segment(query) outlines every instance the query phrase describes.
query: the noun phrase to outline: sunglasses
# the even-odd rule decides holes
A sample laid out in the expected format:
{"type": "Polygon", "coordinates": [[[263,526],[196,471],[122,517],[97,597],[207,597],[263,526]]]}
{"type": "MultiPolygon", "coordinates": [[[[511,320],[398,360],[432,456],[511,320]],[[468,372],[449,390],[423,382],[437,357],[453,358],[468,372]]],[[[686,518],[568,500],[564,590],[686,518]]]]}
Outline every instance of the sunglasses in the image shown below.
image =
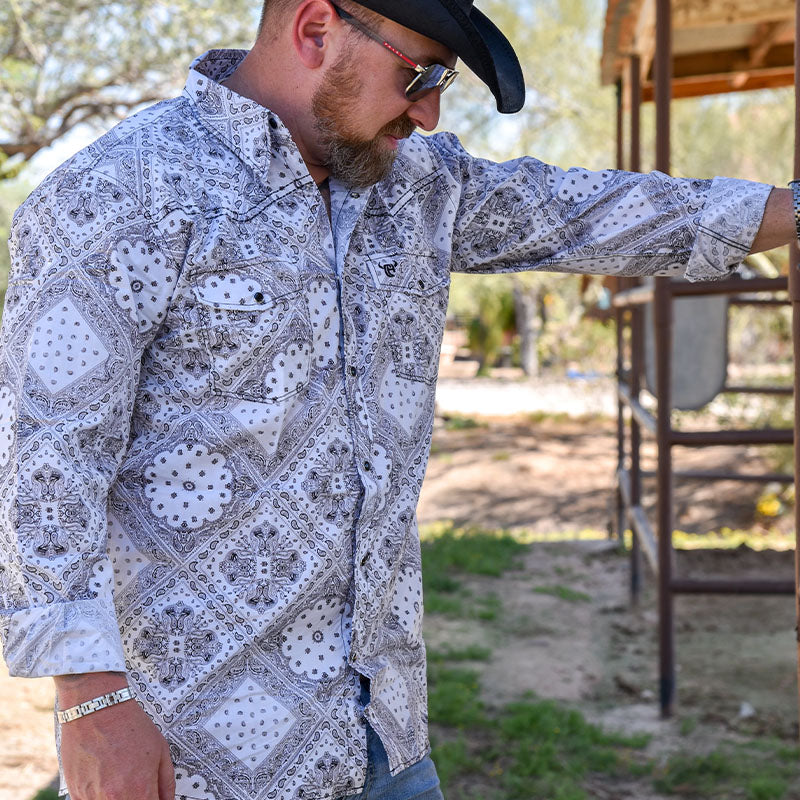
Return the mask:
{"type": "Polygon", "coordinates": [[[436,88],[443,92],[452,84],[459,73],[455,70],[440,64],[435,63],[428,66],[423,66],[417,63],[350,14],[332,3],[333,7],[341,19],[400,58],[417,73],[405,90],[405,95],[407,99],[413,102],[420,100],[436,88]]]}

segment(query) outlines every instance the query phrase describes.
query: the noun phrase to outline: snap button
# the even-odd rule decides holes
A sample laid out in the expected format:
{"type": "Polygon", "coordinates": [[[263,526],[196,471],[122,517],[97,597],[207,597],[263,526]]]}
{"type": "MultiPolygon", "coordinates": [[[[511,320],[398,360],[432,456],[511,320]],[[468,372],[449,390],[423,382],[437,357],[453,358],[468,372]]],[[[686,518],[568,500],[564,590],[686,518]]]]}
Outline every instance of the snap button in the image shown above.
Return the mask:
{"type": "Polygon", "coordinates": [[[357,374],[357,369],[354,365],[349,367],[349,372],[351,376],[356,376],[357,374]]]}
{"type": "Polygon", "coordinates": [[[423,280],[419,280],[418,283],[418,285],[420,289],[424,289],[425,288],[425,284],[423,280]]]}
{"type": "Polygon", "coordinates": [[[274,118],[270,117],[269,120],[269,124],[272,129],[277,129],[278,125],[277,121],[274,118]]]}
{"type": "Polygon", "coordinates": [[[370,471],[372,467],[371,463],[369,461],[365,461],[364,460],[363,465],[365,471],[370,471]]]}
{"type": "Polygon", "coordinates": [[[369,553],[366,553],[362,558],[360,562],[360,564],[363,568],[369,559],[369,553]]]}
{"type": "Polygon", "coordinates": [[[259,292],[255,292],[254,297],[255,301],[260,303],[264,301],[264,297],[263,293],[259,292]]]}

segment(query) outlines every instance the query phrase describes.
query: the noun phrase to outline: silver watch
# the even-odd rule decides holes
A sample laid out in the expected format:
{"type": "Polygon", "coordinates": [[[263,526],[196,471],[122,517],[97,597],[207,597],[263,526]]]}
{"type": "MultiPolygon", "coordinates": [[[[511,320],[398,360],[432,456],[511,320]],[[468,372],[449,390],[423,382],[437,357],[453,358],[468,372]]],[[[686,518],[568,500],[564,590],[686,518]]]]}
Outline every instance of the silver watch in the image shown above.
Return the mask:
{"type": "Polygon", "coordinates": [[[134,699],[133,691],[129,686],[124,688],[108,693],[62,711],[56,711],[57,718],[60,723],[70,722],[104,708],[124,702],[128,700],[134,699]]]}

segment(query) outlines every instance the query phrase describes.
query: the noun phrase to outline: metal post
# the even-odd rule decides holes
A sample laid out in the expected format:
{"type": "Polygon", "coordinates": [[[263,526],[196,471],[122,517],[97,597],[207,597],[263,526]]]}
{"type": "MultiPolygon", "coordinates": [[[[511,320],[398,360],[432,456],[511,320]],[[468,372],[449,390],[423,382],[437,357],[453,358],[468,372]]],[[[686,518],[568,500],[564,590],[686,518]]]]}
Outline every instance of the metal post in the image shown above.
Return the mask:
{"type": "MultiPolygon", "coordinates": [[[[662,718],[672,715],[675,691],[675,667],[672,581],[672,542],[673,520],[672,497],[671,420],[672,300],[667,278],[657,278],[656,282],[654,312],[657,371],[658,510],[660,681],[660,702],[662,718]]],[[[666,173],[670,171],[671,39],[671,0],[656,0],[656,48],[654,66],[656,113],[656,169],[666,173]]]]}
{"type": "Polygon", "coordinates": [[[631,117],[630,124],[631,129],[630,142],[630,170],[634,172],[641,172],[641,110],[642,100],[641,77],[641,58],[637,55],[632,55],[630,59],[629,66],[630,88],[631,117]]]}
{"type": "MultiPolygon", "coordinates": [[[[642,98],[640,74],[641,70],[640,57],[635,55],[630,58],[629,73],[631,114],[630,121],[631,130],[630,141],[630,170],[639,172],[641,168],[641,110],[642,98]]],[[[635,402],[640,402],[641,385],[644,359],[644,316],[641,306],[635,306],[632,311],[631,334],[631,380],[630,385],[631,395],[635,402]]],[[[633,413],[631,419],[631,469],[630,473],[631,503],[634,507],[641,505],[642,483],[640,455],[642,438],[641,428],[633,413]]],[[[638,602],[642,587],[642,555],[640,543],[634,530],[632,541],[631,556],[631,596],[634,603],[638,602]]]]}
{"type": "MultiPolygon", "coordinates": [[[[624,169],[624,117],[623,88],[622,81],[618,80],[616,86],[616,168],[620,170],[624,169]]],[[[616,367],[618,384],[624,380],[624,330],[626,323],[627,313],[619,307],[614,307],[616,330],[617,358],[616,367]]],[[[625,468],[625,408],[622,400],[618,398],[617,407],[617,476],[621,475],[621,471],[625,468]]],[[[619,542],[623,543],[626,524],[625,504],[621,488],[618,480],[616,494],[616,516],[614,522],[615,532],[619,542]]],[[[615,290],[619,291],[625,283],[624,279],[617,277],[615,290]]]]}
{"type": "Polygon", "coordinates": [[[624,169],[624,113],[623,90],[623,83],[620,78],[616,84],[616,168],[621,170],[624,169]]]}
{"type": "Polygon", "coordinates": [[[672,53],[671,6],[670,0],[656,0],[656,47],[654,59],[654,96],[656,107],[656,169],[669,173],[671,158],[670,111],[672,88],[672,53]]]}
{"type": "MultiPolygon", "coordinates": [[[[798,707],[800,711],[800,504],[797,500],[800,477],[800,272],[800,253],[796,242],[790,246],[789,290],[793,313],[794,382],[794,454],[796,547],[795,554],[795,589],[797,626],[796,631],[798,659],[798,707]]],[[[796,4],[795,49],[795,147],[794,178],[800,178],[800,0],[796,4]]]]}

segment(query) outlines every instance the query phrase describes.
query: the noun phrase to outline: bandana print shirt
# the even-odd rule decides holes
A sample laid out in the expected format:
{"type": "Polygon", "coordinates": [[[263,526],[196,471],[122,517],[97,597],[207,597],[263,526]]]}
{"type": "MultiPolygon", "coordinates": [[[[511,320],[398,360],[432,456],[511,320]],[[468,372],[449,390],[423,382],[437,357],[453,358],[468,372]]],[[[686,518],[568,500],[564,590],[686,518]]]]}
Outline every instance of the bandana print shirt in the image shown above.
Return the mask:
{"type": "Polygon", "coordinates": [[[625,275],[682,273],[694,278],[723,276],[745,256],[760,223],[769,187],[725,179],[700,181],[616,172],[564,171],[531,158],[500,164],[472,158],[452,135],[413,136],[403,144],[390,177],[366,191],[331,182],[332,219],[287,130],[272,112],[220,86],[244,53],[216,50],[195,61],[183,94],[131,117],[57,169],[18,210],[10,237],[13,262],[3,320],[0,383],[0,625],[5,658],[13,676],[39,676],[109,670],[126,672],[137,698],[171,744],[179,796],[196,800],[331,799],[358,792],[366,780],[366,718],[384,741],[393,773],[418,761],[428,752],[420,558],[415,509],[429,452],[438,361],[451,273],[547,270],[625,275]],[[371,678],[371,704],[359,706],[359,673],[371,678]]]}

